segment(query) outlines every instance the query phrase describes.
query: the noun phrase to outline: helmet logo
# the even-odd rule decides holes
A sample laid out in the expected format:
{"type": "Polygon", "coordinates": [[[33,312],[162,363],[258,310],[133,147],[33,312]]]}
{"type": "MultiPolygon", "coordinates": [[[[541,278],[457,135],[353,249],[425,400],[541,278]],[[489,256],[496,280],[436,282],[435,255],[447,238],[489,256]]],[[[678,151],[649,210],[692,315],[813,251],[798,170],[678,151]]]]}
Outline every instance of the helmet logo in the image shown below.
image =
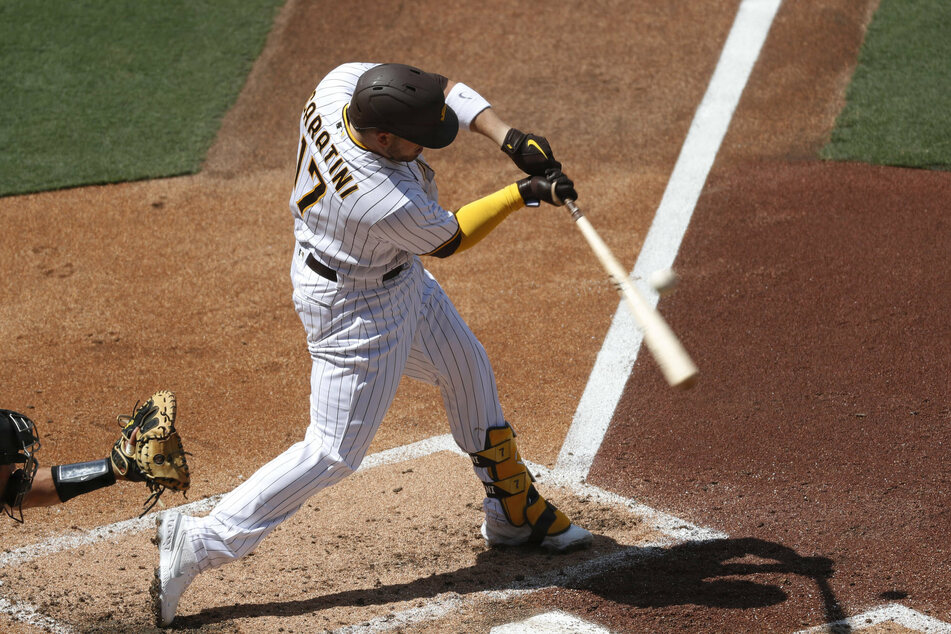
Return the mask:
{"type": "Polygon", "coordinates": [[[440,118],[440,122],[444,122],[446,113],[447,105],[444,104],[442,108],[440,118]]]}

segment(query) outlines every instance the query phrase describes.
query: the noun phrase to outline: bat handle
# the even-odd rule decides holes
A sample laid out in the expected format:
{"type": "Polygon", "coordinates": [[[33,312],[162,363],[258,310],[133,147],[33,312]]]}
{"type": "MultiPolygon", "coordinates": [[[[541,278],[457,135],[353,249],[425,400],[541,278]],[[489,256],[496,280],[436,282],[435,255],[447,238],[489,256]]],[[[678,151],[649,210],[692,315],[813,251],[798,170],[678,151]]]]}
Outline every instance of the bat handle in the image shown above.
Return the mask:
{"type": "Polygon", "coordinates": [[[573,220],[577,221],[581,217],[584,215],[580,208],[576,205],[574,200],[570,199],[565,199],[564,203],[567,209],[570,213],[573,220]]]}

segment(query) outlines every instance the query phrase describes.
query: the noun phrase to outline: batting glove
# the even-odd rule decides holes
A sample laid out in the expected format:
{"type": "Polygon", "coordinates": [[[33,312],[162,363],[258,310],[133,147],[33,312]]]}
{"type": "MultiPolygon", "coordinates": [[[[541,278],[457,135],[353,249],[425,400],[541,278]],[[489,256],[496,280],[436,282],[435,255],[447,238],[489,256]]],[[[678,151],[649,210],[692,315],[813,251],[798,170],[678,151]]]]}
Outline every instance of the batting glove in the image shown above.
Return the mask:
{"type": "Polygon", "coordinates": [[[512,127],[505,136],[501,149],[505,153],[511,158],[518,168],[527,174],[535,176],[543,176],[548,169],[561,169],[561,164],[554,157],[548,141],[544,137],[531,134],[526,134],[512,127]]]}
{"type": "Polygon", "coordinates": [[[532,176],[516,182],[521,195],[527,206],[537,206],[540,200],[556,206],[563,205],[566,199],[576,200],[578,196],[572,180],[558,169],[550,169],[545,172],[545,176],[532,176]]]}

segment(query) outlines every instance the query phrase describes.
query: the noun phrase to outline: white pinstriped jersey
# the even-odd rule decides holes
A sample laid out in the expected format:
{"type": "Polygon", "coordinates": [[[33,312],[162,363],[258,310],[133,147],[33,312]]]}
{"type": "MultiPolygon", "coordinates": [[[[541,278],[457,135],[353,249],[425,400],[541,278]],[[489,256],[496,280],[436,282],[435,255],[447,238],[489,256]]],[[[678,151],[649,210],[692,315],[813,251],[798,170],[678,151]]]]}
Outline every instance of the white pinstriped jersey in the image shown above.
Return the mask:
{"type": "MultiPolygon", "coordinates": [[[[296,180],[290,202],[297,244],[290,269],[294,304],[306,332],[311,366],[310,422],[303,439],[266,464],[228,495],[205,518],[186,517],[182,520],[200,570],[222,565],[250,553],[271,530],[296,512],[308,497],[353,472],[359,465],[394,398],[402,375],[439,386],[453,438],[461,449],[469,454],[483,449],[488,429],[505,423],[491,366],[484,350],[436,280],[424,268],[418,254],[430,253],[451,239],[459,228],[454,214],[439,207],[432,170],[421,159],[410,163],[395,162],[360,147],[348,132],[344,112],[360,74],[375,64],[344,64],[326,75],[308,101],[301,116],[296,180]],[[336,282],[313,271],[305,260],[309,253],[338,274],[336,282]],[[383,274],[409,263],[398,275],[383,281],[383,274]]],[[[483,508],[491,521],[506,522],[504,511],[497,499],[485,498],[483,508]]],[[[482,481],[489,479],[484,467],[473,467],[482,481]]]]}
{"type": "Polygon", "coordinates": [[[295,222],[295,235],[299,244],[325,265],[346,277],[356,279],[379,279],[385,273],[408,262],[414,255],[432,252],[453,237],[459,227],[455,215],[440,207],[432,170],[421,157],[412,163],[394,161],[363,148],[353,137],[347,125],[345,111],[360,75],[377,64],[347,63],[333,70],[320,82],[303,109],[301,116],[296,181],[289,203],[295,222]]]}

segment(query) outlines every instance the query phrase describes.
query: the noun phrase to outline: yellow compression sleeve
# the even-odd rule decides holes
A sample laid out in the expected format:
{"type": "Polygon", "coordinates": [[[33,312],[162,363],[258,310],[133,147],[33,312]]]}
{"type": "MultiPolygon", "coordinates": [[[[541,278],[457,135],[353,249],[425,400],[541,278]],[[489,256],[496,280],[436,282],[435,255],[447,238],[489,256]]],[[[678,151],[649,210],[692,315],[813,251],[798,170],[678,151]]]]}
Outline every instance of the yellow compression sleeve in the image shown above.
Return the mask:
{"type": "Polygon", "coordinates": [[[463,206],[455,214],[461,231],[461,241],[455,252],[460,252],[476,244],[489,233],[510,214],[524,206],[524,202],[518,190],[518,185],[513,183],[501,190],[463,206]]]}

